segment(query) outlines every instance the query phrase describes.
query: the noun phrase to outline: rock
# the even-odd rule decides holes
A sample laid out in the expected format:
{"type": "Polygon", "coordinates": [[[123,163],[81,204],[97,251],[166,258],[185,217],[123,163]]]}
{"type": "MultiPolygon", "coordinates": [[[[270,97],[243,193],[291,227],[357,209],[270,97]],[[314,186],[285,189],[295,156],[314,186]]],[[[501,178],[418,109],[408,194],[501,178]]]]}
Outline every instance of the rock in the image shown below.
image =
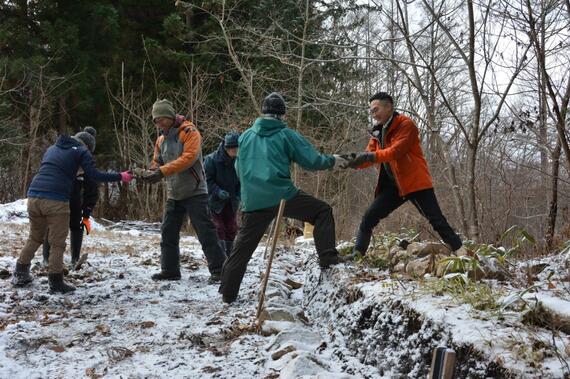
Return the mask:
{"type": "Polygon", "coordinates": [[[259,321],[262,322],[269,320],[272,321],[288,321],[293,322],[297,320],[296,315],[302,312],[301,308],[283,306],[281,307],[268,307],[264,308],[259,317],[259,321]]]}
{"type": "Polygon", "coordinates": [[[271,321],[267,320],[260,324],[260,333],[264,336],[268,336],[282,332],[298,328],[299,324],[295,322],[281,321],[271,321]]]}
{"type": "Polygon", "coordinates": [[[399,250],[393,255],[395,256],[391,256],[390,263],[394,266],[398,265],[399,263],[403,263],[405,267],[405,265],[413,258],[406,250],[399,250]]]}
{"type": "Polygon", "coordinates": [[[393,269],[393,272],[398,272],[402,273],[406,272],[406,263],[402,262],[400,262],[396,264],[393,269]]]}
{"type": "Polygon", "coordinates": [[[280,378],[286,379],[287,378],[296,378],[314,376],[321,374],[329,370],[329,366],[323,362],[315,355],[307,353],[302,353],[290,361],[280,372],[280,378]]]}
{"type": "Polygon", "coordinates": [[[11,275],[11,273],[6,269],[1,269],[0,272],[0,279],[6,279],[10,277],[11,275]]]}
{"type": "Polygon", "coordinates": [[[431,242],[423,243],[417,242],[413,242],[407,247],[407,251],[410,255],[420,257],[418,258],[424,257],[428,255],[450,255],[450,251],[448,247],[441,243],[431,242]]]}
{"type": "Polygon", "coordinates": [[[266,299],[276,298],[279,299],[287,299],[289,298],[289,294],[281,289],[277,288],[270,288],[268,287],[266,291],[265,298],[266,299]]]}
{"type": "Polygon", "coordinates": [[[508,279],[510,275],[509,273],[499,261],[497,258],[491,257],[492,258],[482,256],[480,259],[480,263],[483,269],[482,274],[485,279],[495,279],[500,281],[504,281],[508,279]]]}
{"type": "Polygon", "coordinates": [[[280,373],[280,378],[284,379],[303,378],[326,379],[341,379],[356,378],[356,377],[348,374],[337,372],[331,372],[330,366],[313,354],[305,353],[299,353],[299,355],[291,360],[291,361],[284,366],[280,373]]]}
{"type": "Polygon", "coordinates": [[[296,350],[315,351],[324,341],[318,333],[302,327],[298,327],[291,330],[283,331],[276,335],[266,347],[267,351],[278,349],[280,349],[284,346],[294,346],[296,350]]]}
{"type": "Polygon", "coordinates": [[[418,277],[423,277],[427,273],[431,273],[433,265],[431,256],[425,256],[425,257],[413,260],[409,262],[406,267],[406,273],[411,276],[418,277]]]}

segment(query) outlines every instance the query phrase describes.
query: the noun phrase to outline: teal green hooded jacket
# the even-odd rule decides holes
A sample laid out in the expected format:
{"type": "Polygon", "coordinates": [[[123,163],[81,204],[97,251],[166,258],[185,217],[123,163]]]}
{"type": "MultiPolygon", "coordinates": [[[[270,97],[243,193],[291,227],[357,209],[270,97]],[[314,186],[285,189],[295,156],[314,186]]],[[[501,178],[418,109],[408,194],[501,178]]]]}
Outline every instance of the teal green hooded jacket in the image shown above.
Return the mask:
{"type": "Polygon", "coordinates": [[[271,118],[261,117],[256,120],[252,126],[241,135],[238,142],[239,148],[235,165],[241,186],[242,211],[249,212],[278,205],[281,199],[289,200],[297,194],[299,189],[295,187],[291,179],[290,168],[292,161],[308,170],[319,170],[328,169],[334,166],[335,158],[331,155],[319,154],[311,144],[297,132],[287,127],[285,122],[271,118]]]}

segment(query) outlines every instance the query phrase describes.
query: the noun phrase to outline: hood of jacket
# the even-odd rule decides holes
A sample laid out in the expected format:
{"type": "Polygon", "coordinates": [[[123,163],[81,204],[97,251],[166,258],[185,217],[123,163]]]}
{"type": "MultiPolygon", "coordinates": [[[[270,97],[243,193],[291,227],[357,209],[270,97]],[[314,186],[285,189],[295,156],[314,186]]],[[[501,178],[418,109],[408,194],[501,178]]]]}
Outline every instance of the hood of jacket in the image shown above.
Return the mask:
{"type": "Polygon", "coordinates": [[[60,135],[57,140],[56,142],[56,146],[63,149],[69,149],[73,147],[79,147],[84,146],[81,142],[68,135],[60,135]]]}
{"type": "Polygon", "coordinates": [[[276,119],[267,117],[258,117],[255,121],[251,128],[253,132],[260,136],[270,136],[282,130],[287,127],[286,123],[281,120],[276,119]]]}
{"type": "Polygon", "coordinates": [[[235,161],[235,158],[231,158],[227,153],[225,150],[225,145],[223,140],[219,145],[216,151],[213,153],[213,157],[214,161],[226,164],[227,165],[233,165],[235,161]]]}

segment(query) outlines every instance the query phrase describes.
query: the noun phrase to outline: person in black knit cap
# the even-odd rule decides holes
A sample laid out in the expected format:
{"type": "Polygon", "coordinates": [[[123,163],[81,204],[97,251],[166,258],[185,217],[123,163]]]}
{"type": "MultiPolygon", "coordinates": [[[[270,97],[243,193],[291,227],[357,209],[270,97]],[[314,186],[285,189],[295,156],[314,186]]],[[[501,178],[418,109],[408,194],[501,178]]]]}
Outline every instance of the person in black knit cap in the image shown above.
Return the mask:
{"type": "MultiPolygon", "coordinates": [[[[69,203],[70,207],[70,211],[69,236],[70,240],[71,262],[73,267],[78,262],[80,255],[82,244],[84,230],[88,235],[91,228],[90,217],[99,197],[98,187],[96,182],[86,177],[82,169],[80,169],[74,181],[69,203]]],[[[83,131],[76,134],[73,138],[81,142],[93,153],[95,149],[96,141],[96,129],[91,126],[86,126],[83,131]]],[[[46,232],[46,237],[43,244],[43,261],[46,268],[49,260],[50,246],[48,242],[46,232]]]]}

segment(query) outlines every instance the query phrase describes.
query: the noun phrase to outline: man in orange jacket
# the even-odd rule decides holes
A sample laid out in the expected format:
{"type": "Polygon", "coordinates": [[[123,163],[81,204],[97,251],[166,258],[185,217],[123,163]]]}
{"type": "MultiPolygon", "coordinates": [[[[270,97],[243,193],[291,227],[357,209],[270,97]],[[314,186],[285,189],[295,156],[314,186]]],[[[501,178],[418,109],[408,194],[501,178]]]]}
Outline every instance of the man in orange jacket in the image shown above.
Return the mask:
{"type": "MultiPolygon", "coordinates": [[[[388,93],[380,92],[370,98],[370,113],[376,123],[371,133],[372,135],[365,152],[354,154],[345,166],[356,169],[366,168],[378,164],[380,169],[374,200],[363,216],[357,235],[354,251],[364,255],[368,249],[373,229],[379,222],[407,201],[410,200],[423,216],[428,219],[433,228],[438,232],[444,242],[454,251],[462,249],[462,242],[460,238],[449,225],[440,208],[433,188],[432,179],[420,145],[418,129],[412,119],[395,111],[393,107],[393,99],[388,93]]],[[[464,255],[461,250],[459,254],[464,255]]]]}

